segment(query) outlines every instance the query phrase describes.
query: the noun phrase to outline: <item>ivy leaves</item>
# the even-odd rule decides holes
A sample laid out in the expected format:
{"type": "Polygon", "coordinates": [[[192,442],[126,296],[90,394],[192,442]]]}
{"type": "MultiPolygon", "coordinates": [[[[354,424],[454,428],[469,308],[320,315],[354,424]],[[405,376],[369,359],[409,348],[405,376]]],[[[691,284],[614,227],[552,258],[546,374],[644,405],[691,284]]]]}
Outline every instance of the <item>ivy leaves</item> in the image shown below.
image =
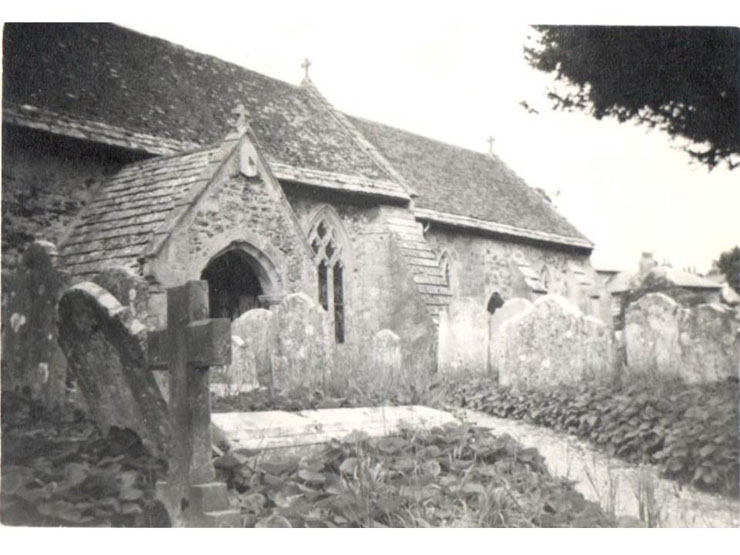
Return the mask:
{"type": "Polygon", "coordinates": [[[452,384],[448,389],[448,398],[452,404],[483,411],[498,417],[520,419],[576,435],[603,447],[607,452],[630,462],[656,464],[663,475],[705,490],[733,497],[738,496],[740,438],[739,393],[737,382],[698,385],[633,383],[626,385],[595,383],[584,384],[580,387],[561,387],[549,390],[514,391],[500,387],[492,380],[483,379],[452,384]]]}

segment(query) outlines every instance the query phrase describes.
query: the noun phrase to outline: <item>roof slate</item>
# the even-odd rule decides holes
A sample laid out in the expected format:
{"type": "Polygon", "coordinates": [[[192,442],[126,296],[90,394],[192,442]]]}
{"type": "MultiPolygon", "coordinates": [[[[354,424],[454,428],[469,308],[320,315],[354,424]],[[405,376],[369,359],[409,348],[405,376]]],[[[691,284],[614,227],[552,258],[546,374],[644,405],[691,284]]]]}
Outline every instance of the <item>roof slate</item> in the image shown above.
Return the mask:
{"type": "Polygon", "coordinates": [[[222,145],[184,154],[157,158],[128,165],[108,179],[79,217],[70,234],[63,242],[60,253],[66,267],[73,275],[84,275],[98,271],[106,262],[131,269],[138,272],[141,258],[145,255],[156,234],[174,215],[176,207],[187,199],[192,190],[210,183],[226,154],[235,143],[229,140],[222,145]]]}
{"type": "Polygon", "coordinates": [[[266,156],[289,166],[385,180],[392,179],[355,141],[307,88],[295,86],[165,41],[110,24],[9,23],[4,26],[3,51],[3,105],[27,105],[90,121],[95,121],[170,140],[205,145],[216,143],[228,133],[233,108],[241,102],[249,111],[250,124],[266,156]]]}
{"type": "Polygon", "coordinates": [[[540,232],[586,240],[582,234],[497,157],[461,148],[378,123],[350,116],[351,121],[408,181],[417,192],[416,207],[489,221],[540,232]]]}

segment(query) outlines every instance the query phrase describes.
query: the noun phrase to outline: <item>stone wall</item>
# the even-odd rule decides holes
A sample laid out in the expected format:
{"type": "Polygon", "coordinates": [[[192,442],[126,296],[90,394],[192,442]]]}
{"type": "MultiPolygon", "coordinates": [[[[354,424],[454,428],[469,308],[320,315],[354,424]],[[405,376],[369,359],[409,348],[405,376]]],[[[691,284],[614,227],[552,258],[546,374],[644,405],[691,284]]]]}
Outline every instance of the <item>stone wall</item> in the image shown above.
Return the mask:
{"type": "Polygon", "coordinates": [[[503,385],[538,387],[547,387],[561,384],[576,385],[587,379],[608,377],[614,370],[614,348],[611,331],[605,324],[593,317],[583,315],[578,308],[562,296],[547,295],[536,300],[533,304],[504,322],[499,329],[501,355],[498,381],[503,385]]]}
{"type": "Polygon", "coordinates": [[[317,288],[316,273],[310,258],[307,242],[289,205],[278,185],[270,180],[264,172],[253,178],[247,178],[239,173],[237,156],[232,156],[221,171],[220,176],[182,223],[179,231],[175,231],[147,272],[155,277],[157,284],[150,289],[150,325],[162,325],[164,289],[192,279],[200,279],[202,272],[214,257],[233,247],[246,252],[254,263],[264,294],[280,298],[291,293],[302,292],[313,296],[317,288]]]}
{"type": "Polygon", "coordinates": [[[472,297],[484,307],[492,293],[498,292],[504,300],[516,297],[534,299],[538,297],[529,293],[512,270],[511,260],[522,259],[538,274],[544,276],[549,294],[555,294],[568,298],[590,315],[597,309],[587,302],[588,292],[581,289],[573,273],[580,271],[592,284],[596,283],[596,275],[591,267],[588,255],[570,253],[555,249],[508,242],[479,234],[432,225],[425,237],[440,255],[446,251],[449,255],[455,279],[450,281],[459,287],[452,291],[454,297],[472,297]],[[542,272],[545,264],[548,271],[542,272]]]}
{"type": "Polygon", "coordinates": [[[4,269],[11,269],[17,265],[21,253],[35,238],[58,244],[66,228],[88,200],[90,193],[103,179],[104,174],[136,158],[135,154],[82,141],[54,136],[43,132],[27,130],[11,125],[4,125],[2,147],[2,264],[4,269]]]}
{"type": "Polygon", "coordinates": [[[346,323],[348,348],[341,351],[352,351],[351,358],[371,341],[374,334],[383,329],[392,330],[401,340],[404,372],[432,372],[436,367],[436,327],[420,295],[397,241],[382,220],[382,215],[378,205],[335,194],[330,198],[320,195],[310,195],[304,190],[291,188],[287,190],[289,199],[305,232],[308,232],[314,215],[331,201],[331,206],[338,217],[351,244],[351,272],[345,274],[346,296],[346,323]]]}
{"type": "Polygon", "coordinates": [[[648,293],[626,309],[624,339],[628,371],[659,377],[680,378],[690,383],[718,381],[731,377],[740,377],[740,317],[737,312],[717,304],[706,304],[684,308],[673,299],[662,293],[648,293]]]}

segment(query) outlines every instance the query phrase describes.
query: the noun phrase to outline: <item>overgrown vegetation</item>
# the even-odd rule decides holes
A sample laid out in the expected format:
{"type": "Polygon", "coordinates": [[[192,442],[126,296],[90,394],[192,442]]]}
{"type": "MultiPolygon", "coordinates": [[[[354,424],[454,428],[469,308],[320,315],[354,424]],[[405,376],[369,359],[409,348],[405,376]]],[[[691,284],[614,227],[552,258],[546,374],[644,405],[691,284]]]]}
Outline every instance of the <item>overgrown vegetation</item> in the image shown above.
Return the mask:
{"type": "Polygon", "coordinates": [[[633,463],[648,463],[657,465],[663,475],[683,483],[690,483],[700,489],[738,498],[740,469],[740,423],[739,414],[740,398],[737,380],[713,384],[689,385],[678,383],[649,383],[642,380],[626,384],[585,383],[577,387],[556,387],[546,391],[530,390],[517,391],[499,386],[491,379],[459,381],[449,388],[449,400],[453,405],[482,411],[495,416],[522,420],[566,432],[591,441],[613,455],[633,463]]]}
{"type": "Polygon", "coordinates": [[[422,432],[407,432],[403,436],[372,439],[356,434],[342,442],[335,441],[310,458],[269,461],[250,451],[242,450],[227,454],[215,461],[219,474],[231,487],[245,516],[245,525],[260,527],[439,527],[470,526],[493,527],[587,527],[616,525],[597,504],[587,501],[565,480],[553,478],[546,469],[541,455],[534,449],[525,449],[509,436],[495,437],[487,430],[465,425],[454,425],[422,432]]]}
{"type": "Polygon", "coordinates": [[[169,520],[163,506],[154,500],[154,484],[165,469],[164,462],[156,459],[145,449],[137,435],[129,429],[112,428],[104,438],[84,414],[72,408],[64,408],[48,413],[27,397],[9,393],[2,393],[2,459],[1,522],[6,525],[43,526],[111,526],[115,527],[168,526],[169,520]]]}

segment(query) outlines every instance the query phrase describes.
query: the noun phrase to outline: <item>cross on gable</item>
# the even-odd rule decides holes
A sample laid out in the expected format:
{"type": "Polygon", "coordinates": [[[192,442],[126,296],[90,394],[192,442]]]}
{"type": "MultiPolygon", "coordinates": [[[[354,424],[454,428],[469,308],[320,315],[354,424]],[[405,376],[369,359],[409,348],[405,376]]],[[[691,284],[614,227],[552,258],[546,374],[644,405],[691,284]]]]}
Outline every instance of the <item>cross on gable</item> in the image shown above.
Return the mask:
{"type": "Polygon", "coordinates": [[[489,154],[492,154],[493,152],[492,146],[495,139],[491,136],[489,136],[487,140],[489,148],[489,154]]]}
{"type": "Polygon", "coordinates": [[[167,328],[148,333],[148,361],[150,369],[170,371],[170,397],[169,404],[173,427],[173,450],[170,465],[170,479],[177,484],[205,483],[214,479],[214,471],[211,460],[210,398],[208,367],[231,364],[231,323],[229,319],[208,319],[208,281],[189,281],[185,285],[167,289],[167,328]]]}
{"type": "Polygon", "coordinates": [[[304,70],[304,78],[305,82],[310,80],[309,73],[309,69],[312,64],[308,58],[305,58],[303,64],[302,62],[301,66],[304,70]]]}
{"type": "Polygon", "coordinates": [[[236,119],[231,122],[233,126],[237,131],[241,132],[247,129],[248,126],[249,112],[244,105],[240,103],[230,112],[235,115],[236,119]]]}

